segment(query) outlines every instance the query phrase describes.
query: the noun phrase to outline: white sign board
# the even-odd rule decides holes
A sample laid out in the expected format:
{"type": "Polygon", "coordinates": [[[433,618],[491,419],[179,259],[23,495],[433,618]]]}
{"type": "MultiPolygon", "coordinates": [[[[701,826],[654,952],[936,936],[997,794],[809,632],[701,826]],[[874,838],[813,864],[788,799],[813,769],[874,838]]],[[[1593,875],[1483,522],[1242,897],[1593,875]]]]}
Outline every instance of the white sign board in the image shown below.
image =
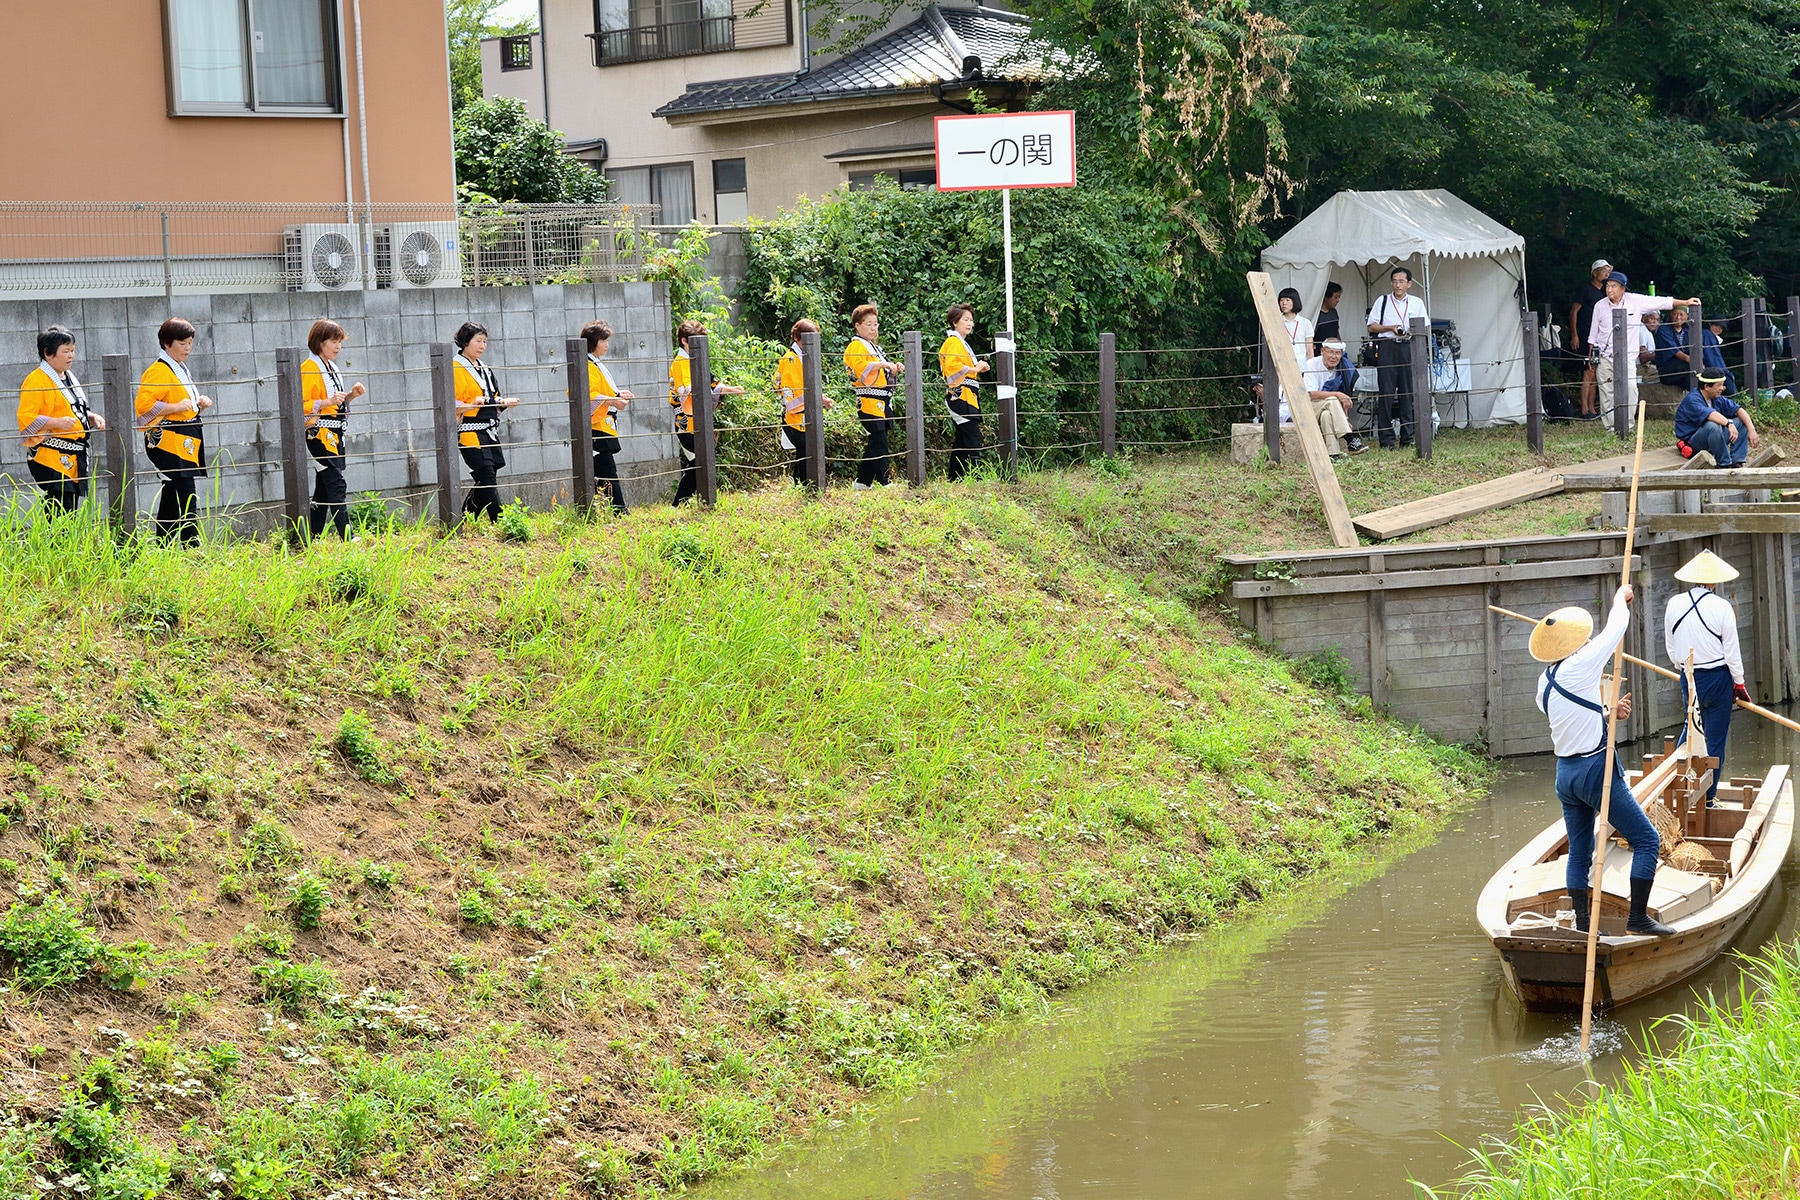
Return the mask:
{"type": "Polygon", "coordinates": [[[1076,183],[1074,113],[1069,111],[939,116],[935,121],[937,189],[944,191],[1055,187],[1073,187],[1076,183]]]}

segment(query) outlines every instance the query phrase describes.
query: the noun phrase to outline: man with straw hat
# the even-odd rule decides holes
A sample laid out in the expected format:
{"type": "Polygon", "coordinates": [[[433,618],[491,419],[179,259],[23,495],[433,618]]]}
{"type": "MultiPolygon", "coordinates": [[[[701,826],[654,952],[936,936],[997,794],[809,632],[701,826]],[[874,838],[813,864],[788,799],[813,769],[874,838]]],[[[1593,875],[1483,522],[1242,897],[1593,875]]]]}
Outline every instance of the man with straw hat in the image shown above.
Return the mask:
{"type": "MultiPolygon", "coordinates": [[[[1684,709],[1689,695],[1685,668],[1691,653],[1693,662],[1693,683],[1706,743],[1706,756],[1719,759],[1706,799],[1711,807],[1722,772],[1723,760],[1735,699],[1748,700],[1734,607],[1714,590],[1718,585],[1738,578],[1739,572],[1709,550],[1703,550],[1675,573],[1675,578],[1692,586],[1671,598],[1665,612],[1665,644],[1670,663],[1683,674],[1681,681],[1684,709]]],[[[1687,732],[1685,722],[1680,740],[1685,743],[1687,732]]]]}
{"type": "MultiPolygon", "coordinates": [[[[1594,622],[1586,610],[1576,607],[1560,608],[1535,624],[1528,647],[1534,659],[1551,664],[1538,679],[1537,706],[1547,715],[1557,761],[1556,792],[1562,805],[1569,846],[1566,879],[1579,931],[1587,932],[1590,912],[1589,874],[1593,861],[1597,819],[1602,797],[1609,726],[1601,689],[1605,668],[1628,628],[1633,589],[1623,585],[1616,592],[1606,626],[1598,637],[1591,637],[1594,622]]],[[[1675,931],[1648,915],[1647,906],[1658,862],[1660,838],[1631,793],[1615,755],[1608,813],[1610,824],[1631,846],[1629,934],[1665,936],[1675,931]]],[[[1627,693],[1616,700],[1619,719],[1628,717],[1632,707],[1627,693]]]]}

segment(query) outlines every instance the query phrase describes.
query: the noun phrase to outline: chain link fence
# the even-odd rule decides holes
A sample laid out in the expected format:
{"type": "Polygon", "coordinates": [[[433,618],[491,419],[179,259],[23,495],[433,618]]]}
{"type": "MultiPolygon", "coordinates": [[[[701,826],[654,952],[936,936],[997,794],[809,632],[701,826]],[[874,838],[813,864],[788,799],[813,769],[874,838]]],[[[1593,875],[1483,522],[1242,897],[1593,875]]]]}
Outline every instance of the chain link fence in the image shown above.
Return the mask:
{"type": "Polygon", "coordinates": [[[412,205],[142,203],[0,201],[0,298],[70,298],[266,291],[322,291],[636,281],[657,241],[655,205],[588,204],[412,205]]]}

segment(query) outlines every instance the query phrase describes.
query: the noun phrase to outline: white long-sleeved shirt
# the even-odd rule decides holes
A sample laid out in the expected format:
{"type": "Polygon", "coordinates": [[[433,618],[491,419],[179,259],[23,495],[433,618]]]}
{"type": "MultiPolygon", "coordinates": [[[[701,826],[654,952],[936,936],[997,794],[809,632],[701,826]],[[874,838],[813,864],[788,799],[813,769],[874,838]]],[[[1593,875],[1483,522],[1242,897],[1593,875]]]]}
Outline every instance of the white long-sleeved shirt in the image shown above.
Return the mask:
{"type": "Polygon", "coordinates": [[[1658,297],[1626,292],[1617,304],[1604,297],[1594,303],[1590,324],[1589,342],[1592,349],[1602,357],[1611,357],[1612,346],[1613,312],[1622,309],[1626,314],[1627,346],[1638,346],[1639,332],[1642,328],[1642,314],[1646,311],[1671,309],[1676,301],[1671,297],[1658,297]]]}
{"type": "Polygon", "coordinates": [[[1691,649],[1696,670],[1729,666],[1734,683],[1742,684],[1745,678],[1735,613],[1731,604],[1708,587],[1697,585],[1672,597],[1665,611],[1665,648],[1670,662],[1678,671],[1684,667],[1691,649]]]}
{"type": "Polygon", "coordinates": [[[1602,705],[1601,681],[1610,657],[1622,641],[1630,620],[1629,604],[1616,600],[1603,630],[1580,649],[1539,675],[1536,688],[1537,705],[1548,717],[1554,753],[1560,757],[1582,757],[1604,748],[1607,725],[1602,705]],[[1595,705],[1594,710],[1575,703],[1549,686],[1550,671],[1555,671],[1555,683],[1571,694],[1595,705]]]}

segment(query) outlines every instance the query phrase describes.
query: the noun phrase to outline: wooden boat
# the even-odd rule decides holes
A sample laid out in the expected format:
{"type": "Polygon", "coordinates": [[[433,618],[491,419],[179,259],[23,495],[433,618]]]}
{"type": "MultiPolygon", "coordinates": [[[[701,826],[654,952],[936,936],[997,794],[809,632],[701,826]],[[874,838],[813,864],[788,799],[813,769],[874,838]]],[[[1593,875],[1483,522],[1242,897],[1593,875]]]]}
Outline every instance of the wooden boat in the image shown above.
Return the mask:
{"type": "MultiPolygon", "coordinates": [[[[1634,795],[1666,833],[1673,828],[1697,848],[1678,855],[1690,870],[1662,861],[1648,907],[1651,914],[1677,931],[1669,937],[1626,935],[1631,851],[1610,838],[1603,869],[1603,896],[1595,982],[1596,1007],[1608,1009],[1629,1003],[1677,983],[1705,967],[1732,943],[1770,890],[1788,854],[1793,835],[1794,799],[1789,766],[1776,766],[1763,778],[1734,778],[1718,788],[1715,808],[1706,806],[1704,794],[1717,760],[1693,756],[1670,740],[1659,755],[1646,756],[1642,771],[1628,774],[1634,795]],[[1651,804],[1664,806],[1664,814],[1650,813],[1651,804]]],[[[1528,1011],[1580,1011],[1584,989],[1586,935],[1576,931],[1565,881],[1567,840],[1560,817],[1509,860],[1487,883],[1477,902],[1477,917],[1500,955],[1507,982],[1528,1011]]]]}

